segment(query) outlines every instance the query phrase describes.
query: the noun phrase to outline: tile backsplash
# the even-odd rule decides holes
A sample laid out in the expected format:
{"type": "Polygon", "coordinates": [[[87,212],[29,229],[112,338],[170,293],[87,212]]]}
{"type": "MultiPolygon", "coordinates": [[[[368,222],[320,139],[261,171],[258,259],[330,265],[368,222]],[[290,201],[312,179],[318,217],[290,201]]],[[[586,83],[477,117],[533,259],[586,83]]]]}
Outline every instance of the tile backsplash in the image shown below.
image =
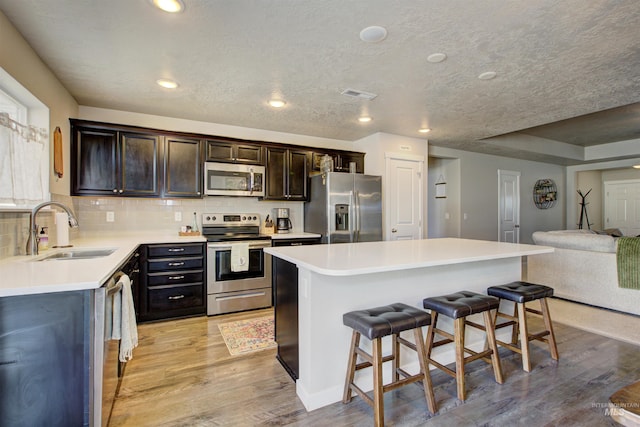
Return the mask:
{"type": "MultiPolygon", "coordinates": [[[[260,201],[256,198],[240,197],[208,197],[201,199],[154,199],[111,197],[100,198],[96,197],[75,197],[52,195],[52,199],[73,208],[80,226],[70,230],[70,242],[85,234],[114,233],[142,231],[175,231],[176,236],[182,225],[193,225],[194,211],[196,215],[198,228],[201,229],[201,217],[203,213],[221,213],[234,212],[259,213],[263,222],[267,215],[273,216],[273,209],[281,207],[289,208],[294,232],[303,232],[304,203],[297,202],[260,201]],[[106,221],[108,212],[113,212],[113,222],[106,221]],[[176,221],[176,212],[182,217],[182,221],[176,221]]],[[[0,259],[18,255],[25,255],[28,233],[30,216],[28,212],[22,213],[0,212],[0,259]]],[[[49,227],[50,245],[55,245],[55,233],[54,216],[51,212],[44,210],[38,214],[38,225],[49,227]]]]}

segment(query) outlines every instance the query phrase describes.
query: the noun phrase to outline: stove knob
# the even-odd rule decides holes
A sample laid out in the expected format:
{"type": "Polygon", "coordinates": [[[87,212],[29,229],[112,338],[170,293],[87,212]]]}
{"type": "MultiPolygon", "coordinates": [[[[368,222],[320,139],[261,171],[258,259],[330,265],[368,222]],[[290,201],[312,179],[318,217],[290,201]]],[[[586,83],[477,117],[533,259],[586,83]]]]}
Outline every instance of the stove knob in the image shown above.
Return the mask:
{"type": "Polygon", "coordinates": [[[217,218],[214,216],[212,218],[213,221],[216,221],[217,218]]]}
{"type": "Polygon", "coordinates": [[[242,219],[244,222],[246,220],[246,216],[243,216],[242,219]]]}
{"type": "Polygon", "coordinates": [[[210,221],[211,219],[210,215],[209,217],[208,215],[205,219],[207,220],[205,221],[210,221]]]}
{"type": "Polygon", "coordinates": [[[255,216],[253,216],[253,220],[257,220],[257,217],[255,216]]]}

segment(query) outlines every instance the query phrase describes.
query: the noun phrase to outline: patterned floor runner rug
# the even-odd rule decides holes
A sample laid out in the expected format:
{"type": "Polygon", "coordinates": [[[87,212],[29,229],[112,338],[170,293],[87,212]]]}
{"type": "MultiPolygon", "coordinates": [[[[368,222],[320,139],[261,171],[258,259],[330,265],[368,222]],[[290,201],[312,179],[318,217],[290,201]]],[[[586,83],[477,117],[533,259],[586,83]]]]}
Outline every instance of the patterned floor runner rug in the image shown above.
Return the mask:
{"type": "Polygon", "coordinates": [[[275,348],[277,344],[274,340],[274,325],[273,316],[265,316],[265,317],[219,324],[218,326],[224,340],[231,355],[239,355],[275,348]]]}

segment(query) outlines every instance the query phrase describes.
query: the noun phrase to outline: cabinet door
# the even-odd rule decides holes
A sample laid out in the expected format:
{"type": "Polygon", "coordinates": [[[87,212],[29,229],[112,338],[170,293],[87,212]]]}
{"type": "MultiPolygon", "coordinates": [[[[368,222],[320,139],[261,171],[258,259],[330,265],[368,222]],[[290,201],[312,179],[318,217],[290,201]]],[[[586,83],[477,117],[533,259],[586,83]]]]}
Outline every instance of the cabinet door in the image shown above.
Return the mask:
{"type": "Polygon", "coordinates": [[[264,150],[262,146],[257,145],[245,144],[237,144],[235,148],[235,159],[234,159],[236,163],[257,164],[262,165],[264,164],[263,153],[264,150]]]}
{"type": "Polygon", "coordinates": [[[306,151],[301,151],[289,150],[288,161],[288,174],[287,185],[288,189],[287,194],[287,200],[296,200],[303,201],[307,200],[308,167],[309,160],[309,153],[306,151]]]}
{"type": "Polygon", "coordinates": [[[267,150],[266,186],[265,191],[265,199],[282,200],[286,200],[286,180],[288,168],[287,167],[287,158],[288,150],[279,148],[268,147],[267,150]]]}
{"type": "Polygon", "coordinates": [[[118,156],[117,131],[101,130],[77,127],[73,129],[72,146],[72,195],[112,195],[119,191],[118,172],[118,156]]]}
{"type": "Polygon", "coordinates": [[[230,142],[224,141],[206,140],[206,161],[233,162],[234,156],[234,144],[230,142]]]}
{"type": "Polygon", "coordinates": [[[164,164],[164,183],[163,196],[170,197],[190,197],[197,198],[201,197],[202,191],[202,166],[201,157],[200,140],[190,139],[183,139],[171,137],[166,137],[165,141],[164,164]]]}
{"type": "Polygon", "coordinates": [[[159,183],[159,176],[161,152],[161,137],[153,134],[121,133],[121,187],[119,191],[120,195],[145,196],[160,196],[159,183]]]}
{"type": "Polygon", "coordinates": [[[350,162],[356,162],[356,173],[364,173],[364,154],[339,154],[339,165],[335,170],[345,172],[349,172],[349,166],[350,162]]]}

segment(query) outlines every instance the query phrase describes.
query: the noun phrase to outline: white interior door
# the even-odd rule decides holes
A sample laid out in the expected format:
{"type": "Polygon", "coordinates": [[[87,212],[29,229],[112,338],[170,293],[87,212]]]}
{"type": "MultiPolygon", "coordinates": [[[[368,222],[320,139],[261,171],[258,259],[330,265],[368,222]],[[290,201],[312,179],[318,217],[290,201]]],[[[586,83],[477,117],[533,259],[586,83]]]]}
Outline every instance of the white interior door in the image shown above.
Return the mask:
{"type": "Polygon", "coordinates": [[[421,239],[423,235],[422,231],[423,213],[422,178],[424,162],[424,158],[419,156],[407,156],[387,154],[386,159],[385,188],[386,223],[385,232],[385,240],[406,240],[421,239]]]}
{"type": "Polygon", "coordinates": [[[499,242],[519,243],[520,217],[520,172],[498,170],[499,199],[498,238],[499,242]]]}
{"type": "Polygon", "coordinates": [[[640,234],[640,180],[626,180],[624,181],[608,181],[604,183],[605,197],[605,204],[604,220],[605,228],[618,228],[626,236],[635,236],[640,234]]]}

